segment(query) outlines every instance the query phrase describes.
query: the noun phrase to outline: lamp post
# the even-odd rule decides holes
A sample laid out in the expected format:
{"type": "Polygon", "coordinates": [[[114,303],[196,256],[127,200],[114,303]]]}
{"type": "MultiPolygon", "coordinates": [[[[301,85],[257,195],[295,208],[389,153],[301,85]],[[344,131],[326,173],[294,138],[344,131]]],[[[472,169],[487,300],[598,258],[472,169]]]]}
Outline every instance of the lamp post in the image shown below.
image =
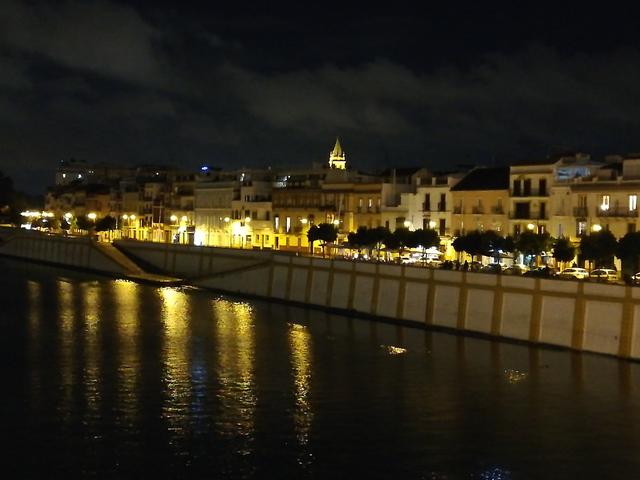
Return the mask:
{"type": "Polygon", "coordinates": [[[246,239],[249,225],[252,219],[248,216],[246,217],[245,218],[245,223],[244,228],[242,232],[242,247],[243,249],[246,243],[245,241],[246,239]]]}
{"type": "Polygon", "coordinates": [[[232,245],[232,234],[230,226],[230,217],[226,216],[228,217],[224,217],[224,222],[226,223],[226,227],[228,231],[229,239],[229,246],[231,249],[232,245]]]}
{"type": "Polygon", "coordinates": [[[304,229],[308,223],[308,219],[306,218],[302,218],[301,217],[300,222],[302,226],[299,233],[298,248],[298,254],[299,256],[302,241],[301,238],[304,233],[304,229]]]}
{"type": "Polygon", "coordinates": [[[172,226],[171,224],[170,229],[171,243],[172,243],[174,239],[174,228],[178,219],[178,217],[174,214],[173,213],[170,217],[170,221],[172,222],[172,226]]]}

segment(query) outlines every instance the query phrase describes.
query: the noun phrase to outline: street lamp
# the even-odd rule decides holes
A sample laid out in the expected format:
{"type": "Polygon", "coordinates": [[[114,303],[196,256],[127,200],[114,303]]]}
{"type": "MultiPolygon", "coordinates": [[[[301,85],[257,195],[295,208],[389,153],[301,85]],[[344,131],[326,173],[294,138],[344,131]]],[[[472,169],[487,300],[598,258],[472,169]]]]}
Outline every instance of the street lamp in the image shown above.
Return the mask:
{"type": "Polygon", "coordinates": [[[409,228],[411,226],[411,222],[407,220],[404,221],[404,226],[405,228],[409,228]]]}
{"type": "Polygon", "coordinates": [[[535,227],[536,226],[532,223],[528,223],[530,224],[527,224],[527,229],[531,231],[533,231],[535,227]]]}
{"type": "Polygon", "coordinates": [[[428,224],[430,229],[435,229],[436,225],[436,222],[434,220],[430,220],[428,224]]]}
{"type": "Polygon", "coordinates": [[[602,230],[602,226],[598,224],[594,224],[592,227],[592,231],[595,232],[600,232],[602,230]]]}
{"type": "Polygon", "coordinates": [[[230,226],[230,217],[226,216],[228,217],[224,217],[224,221],[227,225],[226,229],[227,228],[229,236],[229,246],[231,249],[232,245],[232,234],[230,226]]]}

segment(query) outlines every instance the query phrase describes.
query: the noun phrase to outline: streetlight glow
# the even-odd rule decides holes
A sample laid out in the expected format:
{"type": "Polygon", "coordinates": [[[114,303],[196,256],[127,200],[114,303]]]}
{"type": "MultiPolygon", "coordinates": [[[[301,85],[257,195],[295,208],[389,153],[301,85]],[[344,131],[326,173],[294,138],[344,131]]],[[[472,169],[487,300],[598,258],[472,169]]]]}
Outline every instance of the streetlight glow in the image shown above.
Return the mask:
{"type": "Polygon", "coordinates": [[[530,230],[534,230],[535,226],[533,223],[529,223],[527,226],[527,229],[530,230]]]}
{"type": "Polygon", "coordinates": [[[94,220],[97,218],[97,214],[93,212],[92,212],[87,215],[87,216],[89,219],[93,221],[94,220]]]}
{"type": "Polygon", "coordinates": [[[171,214],[170,219],[172,222],[176,222],[178,217],[176,215],[172,215],[171,214]]]}
{"type": "Polygon", "coordinates": [[[602,226],[598,224],[594,224],[592,227],[592,231],[595,232],[600,232],[602,230],[602,226]]]}

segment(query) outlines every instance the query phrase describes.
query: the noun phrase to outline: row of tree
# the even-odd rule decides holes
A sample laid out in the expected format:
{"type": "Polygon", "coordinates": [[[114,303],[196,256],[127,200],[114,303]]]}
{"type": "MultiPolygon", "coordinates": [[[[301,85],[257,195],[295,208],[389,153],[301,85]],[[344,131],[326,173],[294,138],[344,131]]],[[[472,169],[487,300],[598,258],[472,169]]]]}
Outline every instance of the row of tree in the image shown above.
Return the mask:
{"type": "Polygon", "coordinates": [[[473,257],[486,256],[499,258],[500,252],[507,253],[519,252],[531,258],[531,264],[544,252],[550,252],[555,260],[563,263],[573,261],[578,252],[582,260],[587,260],[594,264],[596,268],[604,268],[613,266],[614,256],[620,258],[623,263],[623,270],[637,272],[640,267],[640,232],[628,233],[618,241],[610,231],[603,230],[598,232],[582,235],[578,249],[573,245],[569,239],[562,237],[554,239],[547,233],[540,234],[528,231],[522,233],[514,237],[509,236],[503,237],[494,231],[472,231],[455,239],[453,243],[454,249],[458,252],[465,252],[473,257]]]}
{"type": "MultiPolygon", "coordinates": [[[[392,232],[386,227],[377,227],[373,228],[359,227],[357,231],[348,234],[348,245],[359,250],[380,251],[384,246],[387,250],[396,251],[406,248],[416,248],[420,247],[424,249],[439,245],[440,240],[436,230],[426,230],[420,229],[412,231],[406,228],[398,228],[392,232]]],[[[338,235],[338,230],[333,224],[321,223],[310,227],[307,233],[307,237],[312,250],[315,241],[323,241],[323,250],[325,244],[335,242],[338,235]]]]}

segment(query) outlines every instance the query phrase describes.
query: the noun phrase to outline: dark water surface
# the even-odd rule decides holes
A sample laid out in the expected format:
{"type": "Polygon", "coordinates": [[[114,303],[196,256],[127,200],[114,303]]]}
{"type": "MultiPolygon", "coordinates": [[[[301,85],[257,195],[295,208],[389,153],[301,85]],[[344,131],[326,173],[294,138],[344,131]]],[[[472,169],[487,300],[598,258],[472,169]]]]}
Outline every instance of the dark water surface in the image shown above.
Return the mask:
{"type": "Polygon", "coordinates": [[[258,301],[246,301],[195,290],[154,287],[0,260],[0,339],[2,386],[2,478],[354,478],[498,479],[535,478],[640,478],[640,365],[599,356],[495,342],[406,328],[258,301]]]}

